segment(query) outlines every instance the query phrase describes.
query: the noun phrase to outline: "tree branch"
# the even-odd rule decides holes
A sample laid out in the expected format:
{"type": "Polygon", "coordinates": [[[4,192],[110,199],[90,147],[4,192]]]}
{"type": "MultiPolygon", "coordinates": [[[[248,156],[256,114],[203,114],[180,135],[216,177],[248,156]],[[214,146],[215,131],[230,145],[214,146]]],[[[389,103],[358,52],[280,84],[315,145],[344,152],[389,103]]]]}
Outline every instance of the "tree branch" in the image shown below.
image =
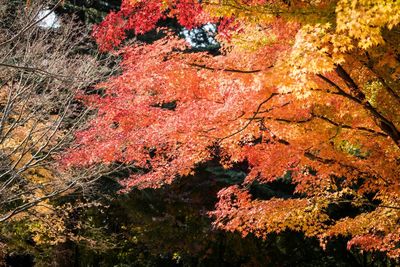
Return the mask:
{"type": "MultiPolygon", "coordinates": [[[[251,70],[243,70],[233,69],[219,68],[215,68],[200,64],[194,63],[188,63],[189,66],[197,67],[197,68],[209,70],[216,71],[220,71],[238,73],[247,74],[251,74],[258,73],[262,71],[261,69],[251,70]]],[[[271,68],[274,66],[270,66],[267,68],[271,68]]]]}
{"type": "Polygon", "coordinates": [[[395,143],[400,148],[400,133],[397,129],[394,124],[385,117],[365,99],[365,95],[360,91],[358,87],[348,74],[344,70],[340,65],[337,69],[338,71],[338,75],[343,79],[345,79],[346,84],[354,90],[358,90],[357,97],[347,93],[335,83],[326,77],[321,74],[317,74],[317,76],[333,87],[338,90],[337,95],[340,95],[360,105],[367,110],[377,119],[376,123],[378,127],[382,129],[395,143]]]}

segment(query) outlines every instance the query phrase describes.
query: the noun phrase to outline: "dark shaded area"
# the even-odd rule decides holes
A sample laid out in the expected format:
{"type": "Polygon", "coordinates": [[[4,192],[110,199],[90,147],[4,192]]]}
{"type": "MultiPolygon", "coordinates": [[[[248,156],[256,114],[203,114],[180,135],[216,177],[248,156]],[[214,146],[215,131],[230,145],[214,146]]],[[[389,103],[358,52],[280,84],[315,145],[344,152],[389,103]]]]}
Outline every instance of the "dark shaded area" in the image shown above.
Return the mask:
{"type": "MultiPolygon", "coordinates": [[[[332,251],[323,251],[316,239],[305,238],[303,234],[294,232],[286,232],[270,235],[267,240],[262,240],[250,235],[244,238],[239,233],[229,233],[213,229],[212,220],[206,213],[213,209],[217,200],[216,195],[221,188],[241,182],[246,174],[238,169],[226,170],[216,164],[210,163],[199,166],[196,176],[182,178],[177,182],[159,189],[132,190],[129,194],[115,196],[104,213],[94,209],[82,214],[80,219],[93,221],[93,228],[102,227],[105,231],[96,238],[100,241],[105,238],[111,237],[111,241],[115,247],[111,247],[105,251],[97,251],[84,244],[71,244],[69,251],[73,251],[74,265],[64,266],[116,266],[168,266],[314,266],[360,266],[352,256],[345,248],[344,243],[339,247],[344,248],[332,254],[332,251]]],[[[119,186],[111,180],[105,180],[101,187],[104,193],[111,194],[119,186]],[[108,188],[109,192],[104,191],[108,188]]],[[[78,230],[77,234],[86,235],[78,230]]]]}
{"type": "Polygon", "coordinates": [[[56,12],[60,14],[72,14],[76,15],[79,19],[87,24],[100,23],[104,17],[109,12],[113,10],[119,10],[120,5],[122,0],[106,0],[108,1],[100,0],[67,0],[63,5],[57,8],[56,12]]]}
{"type": "Polygon", "coordinates": [[[267,183],[263,183],[255,182],[251,184],[250,189],[250,193],[252,194],[253,198],[265,200],[275,197],[286,199],[292,198],[296,198],[301,197],[300,195],[295,193],[295,189],[296,185],[292,183],[291,174],[289,171],[285,175],[271,182],[267,183]]]}
{"type": "MultiPolygon", "coordinates": [[[[77,210],[75,214],[71,214],[69,220],[73,222],[77,221],[88,222],[88,227],[76,228],[74,223],[66,225],[74,234],[95,240],[96,244],[84,242],[69,242],[55,246],[34,245],[28,235],[21,233],[20,240],[24,240],[24,246],[20,241],[19,248],[9,260],[11,266],[32,266],[32,261],[38,266],[82,267],[93,266],[173,266],[179,267],[194,266],[227,266],[307,266],[311,267],[338,266],[396,266],[394,262],[390,262],[382,253],[367,253],[361,254],[357,251],[347,251],[346,246],[347,238],[339,237],[328,244],[326,251],[321,248],[317,239],[307,238],[301,233],[289,231],[269,235],[266,240],[259,239],[251,235],[244,237],[237,233],[231,233],[217,230],[212,227],[212,221],[207,212],[213,210],[217,199],[217,192],[227,186],[241,183],[245,177],[247,168],[245,163],[240,164],[229,170],[225,170],[215,162],[209,162],[198,167],[196,175],[179,179],[174,183],[159,189],[133,190],[126,194],[116,194],[121,188],[117,181],[138,170],[129,167],[105,177],[98,185],[97,195],[102,196],[103,206],[77,210]],[[22,261],[25,265],[16,265],[22,261]]],[[[282,181],[271,185],[265,193],[259,191],[264,185],[257,185],[253,191],[254,197],[267,197],[291,193],[279,187],[286,182],[284,176],[282,181]]],[[[59,203],[77,201],[72,195],[59,200],[59,203]]]]}
{"type": "Polygon", "coordinates": [[[6,262],[7,266],[14,267],[25,267],[34,266],[34,258],[32,255],[28,254],[22,254],[12,253],[6,256],[6,262]]]}

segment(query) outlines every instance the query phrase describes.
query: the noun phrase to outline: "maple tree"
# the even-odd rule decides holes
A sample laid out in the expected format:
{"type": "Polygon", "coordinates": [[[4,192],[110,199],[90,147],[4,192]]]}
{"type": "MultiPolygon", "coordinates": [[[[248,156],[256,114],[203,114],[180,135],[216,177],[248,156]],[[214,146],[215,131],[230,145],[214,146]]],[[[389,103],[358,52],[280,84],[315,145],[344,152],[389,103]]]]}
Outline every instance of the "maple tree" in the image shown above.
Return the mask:
{"type": "Polygon", "coordinates": [[[250,170],[243,182],[221,190],[215,212],[211,212],[218,228],[266,237],[268,233],[290,230],[303,232],[306,236],[319,238],[323,247],[332,238],[342,235],[349,238],[348,249],[355,247],[367,251],[381,251],[394,258],[400,257],[400,181],[400,82],[399,41],[400,5],[399,1],[345,0],[298,1],[236,0],[214,1],[174,0],[166,1],[144,0],[125,0],[120,11],[110,13],[103,22],[94,28],[94,35],[102,51],[110,50],[122,56],[122,74],[97,85],[105,94],[82,94],[78,97],[97,113],[84,130],[76,133],[76,144],[63,158],[64,164],[76,168],[119,162],[136,166],[140,170],[122,182],[128,188],[159,187],[191,174],[197,165],[215,158],[227,169],[236,163],[247,162],[250,170]],[[205,52],[188,53],[188,45],[168,30],[159,26],[159,22],[171,17],[188,29],[210,22],[219,24],[217,38],[221,45],[221,54],[213,56],[205,52]],[[295,186],[289,195],[258,199],[251,195],[249,188],[256,183],[267,185],[284,179],[295,186]],[[164,37],[151,43],[135,42],[127,46],[122,45],[129,31],[142,34],[155,29],[164,33],[164,37]],[[353,213],[336,216],[331,212],[336,209],[351,209],[353,213]]]}

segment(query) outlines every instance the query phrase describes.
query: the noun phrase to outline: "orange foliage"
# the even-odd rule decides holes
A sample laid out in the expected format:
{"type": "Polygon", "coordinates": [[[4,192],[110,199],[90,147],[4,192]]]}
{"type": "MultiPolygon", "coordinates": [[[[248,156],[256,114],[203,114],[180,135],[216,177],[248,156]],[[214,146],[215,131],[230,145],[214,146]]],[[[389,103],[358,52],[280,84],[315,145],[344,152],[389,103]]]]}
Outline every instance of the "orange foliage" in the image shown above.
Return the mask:
{"type": "MultiPolygon", "coordinates": [[[[391,27],[384,31],[387,43],[381,43],[381,36],[374,33],[377,40],[367,41],[356,30],[342,27],[343,13],[354,7],[342,0],[336,10],[339,24],[333,28],[331,21],[336,1],[294,1],[290,7],[281,1],[212,1],[201,4],[195,1],[157,1],[124,1],[120,14],[112,14],[94,31],[101,49],[110,49],[122,41],[126,29],[134,29],[137,34],[156,28],[156,23],[166,17],[175,17],[183,26],[194,27],[207,18],[211,21],[222,20],[219,38],[222,44],[222,55],[212,56],[204,52],[186,53],[187,45],[169,32],[165,38],[149,44],[138,43],[121,49],[123,73],[99,85],[106,92],[104,96],[81,96],[83,100],[98,113],[85,130],[76,134],[78,147],[68,152],[64,159],[65,164],[75,166],[121,162],[134,165],[143,171],[124,180],[125,187],[158,187],[190,174],[198,164],[218,157],[227,169],[234,163],[248,162],[250,170],[243,184],[224,189],[219,193],[220,200],[213,213],[216,227],[264,237],[269,233],[289,229],[320,238],[322,243],[337,235],[354,236],[349,243],[349,248],[359,246],[366,250],[380,250],[393,257],[398,257],[400,209],[400,131],[400,84],[393,78],[400,66],[398,59],[399,52],[395,45],[399,38],[390,31],[398,22],[388,16],[388,22],[378,21],[375,27],[391,27]],[[253,199],[247,188],[255,182],[269,184],[279,179],[288,174],[295,190],[290,198],[253,199]],[[332,206],[341,207],[345,204],[358,211],[357,217],[336,219],[328,212],[332,206]],[[149,22],[139,19],[150,12],[149,22]],[[159,13],[151,13],[154,8],[159,13]]],[[[369,6],[364,2],[358,6],[367,13],[369,7],[393,13],[383,1],[369,6]]]]}

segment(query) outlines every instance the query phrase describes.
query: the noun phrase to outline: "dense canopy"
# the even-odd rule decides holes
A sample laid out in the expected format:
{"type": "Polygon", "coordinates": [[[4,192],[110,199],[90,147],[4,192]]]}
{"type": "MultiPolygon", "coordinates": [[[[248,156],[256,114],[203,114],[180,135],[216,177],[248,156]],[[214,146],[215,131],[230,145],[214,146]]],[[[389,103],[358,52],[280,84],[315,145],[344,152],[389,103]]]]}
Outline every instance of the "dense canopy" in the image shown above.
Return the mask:
{"type": "Polygon", "coordinates": [[[122,163],[136,166],[139,170],[122,182],[128,188],[156,188],[191,175],[198,164],[217,159],[226,170],[236,164],[248,164],[248,173],[243,182],[221,190],[215,210],[211,212],[216,227],[230,231],[239,231],[244,235],[251,233],[264,238],[270,233],[290,230],[303,232],[307,236],[319,238],[323,247],[332,238],[344,236],[349,238],[348,249],[355,247],[368,251],[381,251],[394,258],[400,257],[400,81],[400,2],[385,0],[316,0],[312,1],[246,0],[200,1],[192,0],[124,0],[120,11],[111,13],[93,30],[100,49],[122,55],[122,74],[98,85],[99,94],[83,94],[78,97],[97,112],[85,129],[76,134],[76,145],[62,159],[67,166],[82,167],[98,164],[122,163]],[[195,52],[174,31],[163,26],[163,21],[172,19],[188,30],[210,22],[218,24],[217,40],[222,44],[219,53],[195,52]],[[248,189],[255,184],[268,185],[277,181],[289,181],[294,189],[286,194],[257,198],[248,189]],[[133,40],[124,41],[131,32],[139,36],[155,29],[163,37],[150,43],[133,40]],[[333,210],[343,210],[340,217],[333,210]]]}

